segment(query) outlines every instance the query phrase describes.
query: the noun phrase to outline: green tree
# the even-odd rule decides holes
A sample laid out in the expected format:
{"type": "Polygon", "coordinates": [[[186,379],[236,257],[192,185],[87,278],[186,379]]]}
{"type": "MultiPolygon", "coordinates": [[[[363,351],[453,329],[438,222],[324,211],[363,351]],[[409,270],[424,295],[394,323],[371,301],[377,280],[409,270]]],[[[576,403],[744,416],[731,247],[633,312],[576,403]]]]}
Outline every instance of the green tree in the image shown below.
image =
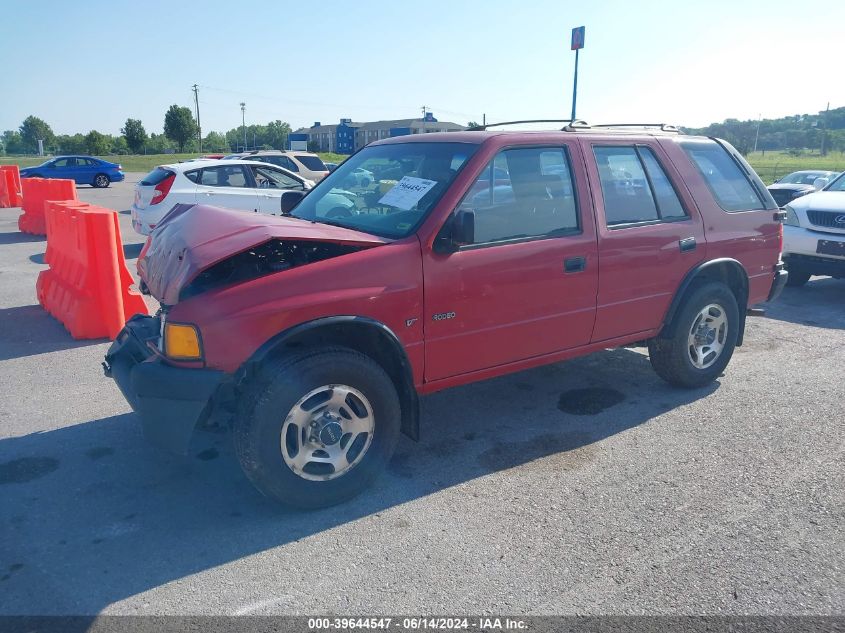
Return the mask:
{"type": "Polygon", "coordinates": [[[64,154],[76,154],[85,153],[87,149],[86,137],[79,133],[72,135],[59,135],[56,140],[57,151],[64,154]]]}
{"type": "Polygon", "coordinates": [[[210,152],[230,151],[230,147],[224,135],[212,131],[207,134],[203,141],[203,150],[210,152]]]}
{"type": "Polygon", "coordinates": [[[5,130],[2,135],[2,142],[5,148],[6,154],[20,154],[25,152],[25,149],[23,141],[19,132],[15,130],[5,130]]]}
{"type": "Polygon", "coordinates": [[[186,107],[180,107],[174,104],[170,106],[165,116],[164,127],[164,132],[167,137],[177,143],[179,148],[180,153],[184,151],[185,146],[188,141],[196,137],[198,130],[196,122],[190,109],[186,107]]]}
{"type": "Polygon", "coordinates": [[[104,155],[108,153],[110,145],[110,138],[102,134],[95,130],[91,130],[85,137],[85,143],[87,151],[91,156],[104,155]]]}
{"type": "Polygon", "coordinates": [[[49,125],[41,119],[31,114],[25,119],[20,127],[20,134],[24,147],[24,151],[37,152],[38,148],[38,140],[43,140],[45,147],[53,145],[55,141],[55,136],[49,125]]]}
{"type": "Polygon", "coordinates": [[[126,155],[130,153],[130,149],[124,136],[118,136],[114,137],[110,137],[111,144],[108,152],[113,155],[126,155]]]}
{"type": "Polygon", "coordinates": [[[262,143],[270,146],[275,149],[284,150],[287,144],[288,135],[290,134],[291,128],[289,124],[280,120],[276,120],[267,124],[265,128],[265,137],[262,143]]]}
{"type": "Polygon", "coordinates": [[[144,146],[148,139],[147,134],[141,121],[139,120],[128,118],[124,126],[121,130],[129,149],[135,154],[139,154],[143,152],[144,146]]]}

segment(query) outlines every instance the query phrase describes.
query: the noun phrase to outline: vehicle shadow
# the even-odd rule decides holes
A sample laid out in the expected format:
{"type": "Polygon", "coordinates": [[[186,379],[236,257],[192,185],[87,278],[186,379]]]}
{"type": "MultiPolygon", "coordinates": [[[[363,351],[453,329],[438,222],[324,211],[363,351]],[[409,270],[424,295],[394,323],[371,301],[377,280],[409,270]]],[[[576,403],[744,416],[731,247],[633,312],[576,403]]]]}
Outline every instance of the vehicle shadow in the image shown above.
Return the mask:
{"type": "MultiPolygon", "coordinates": [[[[143,242],[135,243],[123,244],[124,259],[128,260],[135,259],[139,256],[144,244],[143,242]]],[[[45,253],[38,253],[30,256],[29,259],[34,263],[43,265],[46,264],[44,259],[45,253]]]]}
{"type": "Polygon", "coordinates": [[[815,327],[835,329],[845,329],[845,280],[823,277],[813,277],[804,287],[787,287],[776,301],[766,305],[766,317],[778,320],[815,327]]]}
{"type": "Polygon", "coordinates": [[[46,242],[46,236],[38,235],[34,235],[18,231],[19,232],[0,232],[0,245],[8,245],[21,243],[40,242],[46,242]]]}
{"type": "Polygon", "coordinates": [[[301,512],[283,509],[253,490],[239,470],[228,433],[201,433],[187,458],[159,452],[145,442],[134,414],[125,414],[0,441],[0,592],[0,614],[39,615],[64,614],[93,615],[115,602],[187,576],[301,539],[498,471],[531,468],[566,470],[594,467],[602,455],[596,444],[611,436],[649,422],[665,412],[715,392],[719,383],[697,390],[676,390],[663,383],[651,372],[644,354],[622,348],[424,397],[422,441],[417,444],[403,437],[387,470],[364,494],[345,504],[321,511],[301,512]]]}
{"type": "Polygon", "coordinates": [[[101,344],[107,339],[74,340],[62,324],[39,305],[31,305],[0,309],[0,361],[56,351],[101,344]]]}

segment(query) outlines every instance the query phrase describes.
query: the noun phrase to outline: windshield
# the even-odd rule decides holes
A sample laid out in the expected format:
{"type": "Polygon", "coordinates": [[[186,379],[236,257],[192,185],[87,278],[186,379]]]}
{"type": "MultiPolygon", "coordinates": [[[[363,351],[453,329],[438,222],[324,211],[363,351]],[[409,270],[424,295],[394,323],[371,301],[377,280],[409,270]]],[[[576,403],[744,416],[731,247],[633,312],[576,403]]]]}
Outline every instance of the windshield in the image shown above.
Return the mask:
{"type": "Polygon", "coordinates": [[[457,174],[478,146],[464,143],[421,142],[370,146],[353,155],[332,172],[295,207],[291,215],[299,218],[338,225],[385,237],[398,238],[407,236],[415,230],[447,189],[457,174]]]}
{"type": "Polygon", "coordinates": [[[795,172],[788,175],[777,181],[782,184],[796,184],[813,185],[816,179],[821,178],[830,178],[833,174],[830,172],[818,171],[820,172],[795,172]]]}
{"type": "Polygon", "coordinates": [[[845,191],[845,171],[832,182],[823,189],[826,191],[845,191]]]}

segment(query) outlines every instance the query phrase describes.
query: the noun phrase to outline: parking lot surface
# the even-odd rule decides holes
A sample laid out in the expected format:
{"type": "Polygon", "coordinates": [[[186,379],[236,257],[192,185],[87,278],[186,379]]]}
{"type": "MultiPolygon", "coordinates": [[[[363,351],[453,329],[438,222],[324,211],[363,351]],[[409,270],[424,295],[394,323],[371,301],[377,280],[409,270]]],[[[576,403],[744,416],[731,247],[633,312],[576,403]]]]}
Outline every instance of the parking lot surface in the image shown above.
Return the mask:
{"type": "MultiPolygon", "coordinates": [[[[186,458],[170,455],[149,447],[130,408],[100,367],[107,341],[76,341],[36,303],[35,280],[43,265],[45,239],[17,232],[18,210],[0,210],[0,614],[467,614],[842,614],[845,609],[845,416],[841,399],[845,351],[845,281],[814,277],[803,289],[788,288],[763,318],[749,319],[745,343],[717,383],[691,392],[668,387],[653,372],[643,349],[619,349],[435,394],[422,400],[422,442],[402,439],[387,472],[363,496],[336,508],[306,513],[284,510],[259,495],[242,476],[226,433],[200,433],[186,458]]],[[[80,199],[119,210],[125,251],[132,271],[143,239],[132,231],[127,210],[139,173],[105,190],[79,188],[80,199]]]]}

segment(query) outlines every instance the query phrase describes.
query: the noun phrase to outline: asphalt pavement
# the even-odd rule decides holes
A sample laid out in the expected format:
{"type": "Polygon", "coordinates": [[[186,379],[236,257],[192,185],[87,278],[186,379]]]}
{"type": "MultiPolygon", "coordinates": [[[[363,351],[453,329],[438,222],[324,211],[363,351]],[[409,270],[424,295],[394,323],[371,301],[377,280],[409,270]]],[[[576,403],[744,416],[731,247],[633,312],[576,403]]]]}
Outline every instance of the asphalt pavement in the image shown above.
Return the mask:
{"type": "MultiPolygon", "coordinates": [[[[187,457],[172,456],[148,446],[128,405],[100,367],[108,341],[76,341],[36,303],[35,280],[43,265],[45,240],[17,232],[18,209],[0,212],[0,614],[383,614],[843,614],[845,610],[845,416],[842,403],[845,357],[845,280],[815,278],[804,288],[787,290],[762,318],[749,319],[746,339],[721,379],[709,387],[690,391],[671,388],[654,375],[643,349],[619,349],[435,394],[422,400],[422,442],[402,439],[386,473],[363,496],[336,508],[306,513],[283,510],[256,492],[239,471],[228,434],[199,433],[187,457]]],[[[80,187],[80,199],[118,210],[125,250],[132,272],[143,238],[132,231],[127,212],[138,173],[104,191],[80,187]]]]}

